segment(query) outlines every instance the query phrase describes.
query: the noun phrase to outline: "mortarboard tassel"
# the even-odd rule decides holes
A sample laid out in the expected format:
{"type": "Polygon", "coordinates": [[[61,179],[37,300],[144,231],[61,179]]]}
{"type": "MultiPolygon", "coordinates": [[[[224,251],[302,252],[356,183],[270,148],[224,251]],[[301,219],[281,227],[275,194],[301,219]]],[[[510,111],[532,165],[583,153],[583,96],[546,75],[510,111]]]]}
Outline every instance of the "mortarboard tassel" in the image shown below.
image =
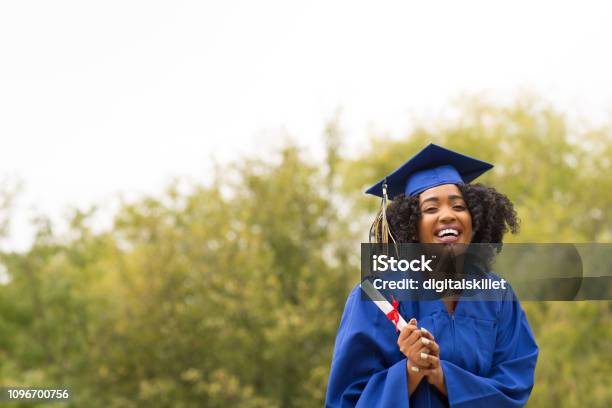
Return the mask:
{"type": "Polygon", "coordinates": [[[398,245],[393,235],[389,226],[386,214],[386,210],[388,203],[387,186],[386,179],[382,186],[382,193],[381,206],[371,227],[369,233],[369,243],[381,243],[385,244],[389,243],[389,236],[394,244],[398,245]]]}

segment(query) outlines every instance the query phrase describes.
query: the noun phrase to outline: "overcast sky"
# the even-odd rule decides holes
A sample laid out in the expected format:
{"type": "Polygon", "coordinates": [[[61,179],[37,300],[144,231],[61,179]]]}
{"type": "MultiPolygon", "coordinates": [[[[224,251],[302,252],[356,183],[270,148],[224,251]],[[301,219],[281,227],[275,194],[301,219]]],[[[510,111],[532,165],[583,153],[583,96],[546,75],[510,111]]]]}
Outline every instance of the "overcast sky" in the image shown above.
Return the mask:
{"type": "Polygon", "coordinates": [[[0,3],[0,179],[21,179],[26,184],[17,204],[9,248],[24,248],[30,241],[31,229],[27,228],[27,219],[39,211],[59,220],[69,206],[85,207],[94,202],[109,206],[118,193],[135,194],[159,191],[175,175],[206,181],[213,157],[222,162],[271,150],[282,132],[292,135],[301,145],[316,152],[324,123],[341,107],[341,120],[351,148],[362,144],[371,128],[397,135],[409,129],[412,115],[437,114],[461,93],[485,93],[500,101],[509,100],[521,90],[533,90],[570,114],[597,123],[612,118],[612,23],[612,2],[583,1],[312,1],[264,0],[236,1],[86,1],[17,1],[0,3]]]}

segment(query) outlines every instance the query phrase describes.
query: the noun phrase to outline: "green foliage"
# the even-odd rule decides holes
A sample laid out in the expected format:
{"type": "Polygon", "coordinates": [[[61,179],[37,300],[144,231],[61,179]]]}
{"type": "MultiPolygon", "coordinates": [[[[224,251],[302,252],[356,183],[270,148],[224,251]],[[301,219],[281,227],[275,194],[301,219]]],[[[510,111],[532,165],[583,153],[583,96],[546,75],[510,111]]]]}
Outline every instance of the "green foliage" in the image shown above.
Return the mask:
{"type": "MultiPolygon", "coordinates": [[[[505,242],[612,242],[612,162],[612,127],[579,130],[571,129],[565,116],[535,99],[521,99],[510,107],[488,104],[474,98],[459,105],[458,119],[449,122],[439,121],[434,125],[418,127],[404,138],[396,141],[374,137],[367,149],[369,153],[345,163],[345,192],[356,205],[356,211],[366,210],[373,215],[377,200],[363,197],[362,191],[388,173],[430,141],[495,163],[495,170],[484,175],[479,182],[493,186],[508,196],[515,204],[521,223],[521,233],[517,236],[508,236],[505,242]]],[[[524,306],[541,350],[536,373],[536,384],[528,406],[533,407],[575,407],[580,406],[603,407],[612,405],[612,365],[609,360],[612,353],[612,322],[611,303],[607,301],[595,302],[555,302],[545,303],[525,302],[524,306]]]]}
{"type": "MultiPolygon", "coordinates": [[[[609,242],[612,236],[610,229],[612,145],[609,128],[574,130],[563,115],[537,101],[526,99],[506,108],[471,99],[463,103],[455,120],[422,125],[400,140],[374,136],[361,157],[349,159],[340,156],[340,134],[336,121],[326,128],[327,155],[323,163],[308,163],[291,144],[265,160],[247,158],[219,173],[210,186],[192,186],[188,192],[173,183],[164,193],[122,205],[109,232],[93,233],[89,226],[96,210],[74,212],[67,235],[58,235],[44,216],[36,221],[38,234],[32,247],[24,253],[1,253],[0,260],[12,279],[0,287],[0,385],[71,387],[74,399],[66,406],[83,407],[228,407],[307,407],[323,405],[335,333],[348,291],[358,281],[359,241],[364,238],[378,200],[362,197],[362,191],[431,140],[497,163],[497,169],[482,179],[508,195],[517,205],[523,232],[512,240],[526,242],[609,242]]],[[[551,303],[524,304],[541,349],[531,406],[611,406],[611,302],[551,303]]],[[[8,206],[0,204],[0,228],[8,206]]]]}

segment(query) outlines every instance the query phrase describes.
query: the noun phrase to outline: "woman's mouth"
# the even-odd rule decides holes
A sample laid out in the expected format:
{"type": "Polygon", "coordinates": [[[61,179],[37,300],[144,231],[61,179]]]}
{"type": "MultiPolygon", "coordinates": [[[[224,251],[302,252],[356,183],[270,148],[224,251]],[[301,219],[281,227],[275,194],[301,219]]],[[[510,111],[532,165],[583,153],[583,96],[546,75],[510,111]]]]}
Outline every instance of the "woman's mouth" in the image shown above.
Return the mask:
{"type": "Polygon", "coordinates": [[[459,237],[461,234],[460,230],[453,228],[446,228],[438,231],[434,236],[434,241],[441,243],[455,243],[459,241],[459,237]]]}

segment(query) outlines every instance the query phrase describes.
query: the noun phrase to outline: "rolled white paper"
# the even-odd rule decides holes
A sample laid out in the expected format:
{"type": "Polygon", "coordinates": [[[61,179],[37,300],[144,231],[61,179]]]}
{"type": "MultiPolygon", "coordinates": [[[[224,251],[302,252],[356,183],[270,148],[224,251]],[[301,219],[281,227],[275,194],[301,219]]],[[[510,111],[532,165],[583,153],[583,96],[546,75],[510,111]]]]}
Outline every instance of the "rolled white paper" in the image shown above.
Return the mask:
{"type": "MultiPolygon", "coordinates": [[[[371,281],[365,280],[361,283],[361,287],[368,296],[373,302],[386,316],[394,310],[393,307],[376,288],[372,285],[371,281]],[[383,300],[376,300],[381,299],[383,300]]],[[[398,313],[399,319],[397,324],[397,328],[401,331],[405,327],[407,326],[407,323],[402,316],[398,313]]]]}

